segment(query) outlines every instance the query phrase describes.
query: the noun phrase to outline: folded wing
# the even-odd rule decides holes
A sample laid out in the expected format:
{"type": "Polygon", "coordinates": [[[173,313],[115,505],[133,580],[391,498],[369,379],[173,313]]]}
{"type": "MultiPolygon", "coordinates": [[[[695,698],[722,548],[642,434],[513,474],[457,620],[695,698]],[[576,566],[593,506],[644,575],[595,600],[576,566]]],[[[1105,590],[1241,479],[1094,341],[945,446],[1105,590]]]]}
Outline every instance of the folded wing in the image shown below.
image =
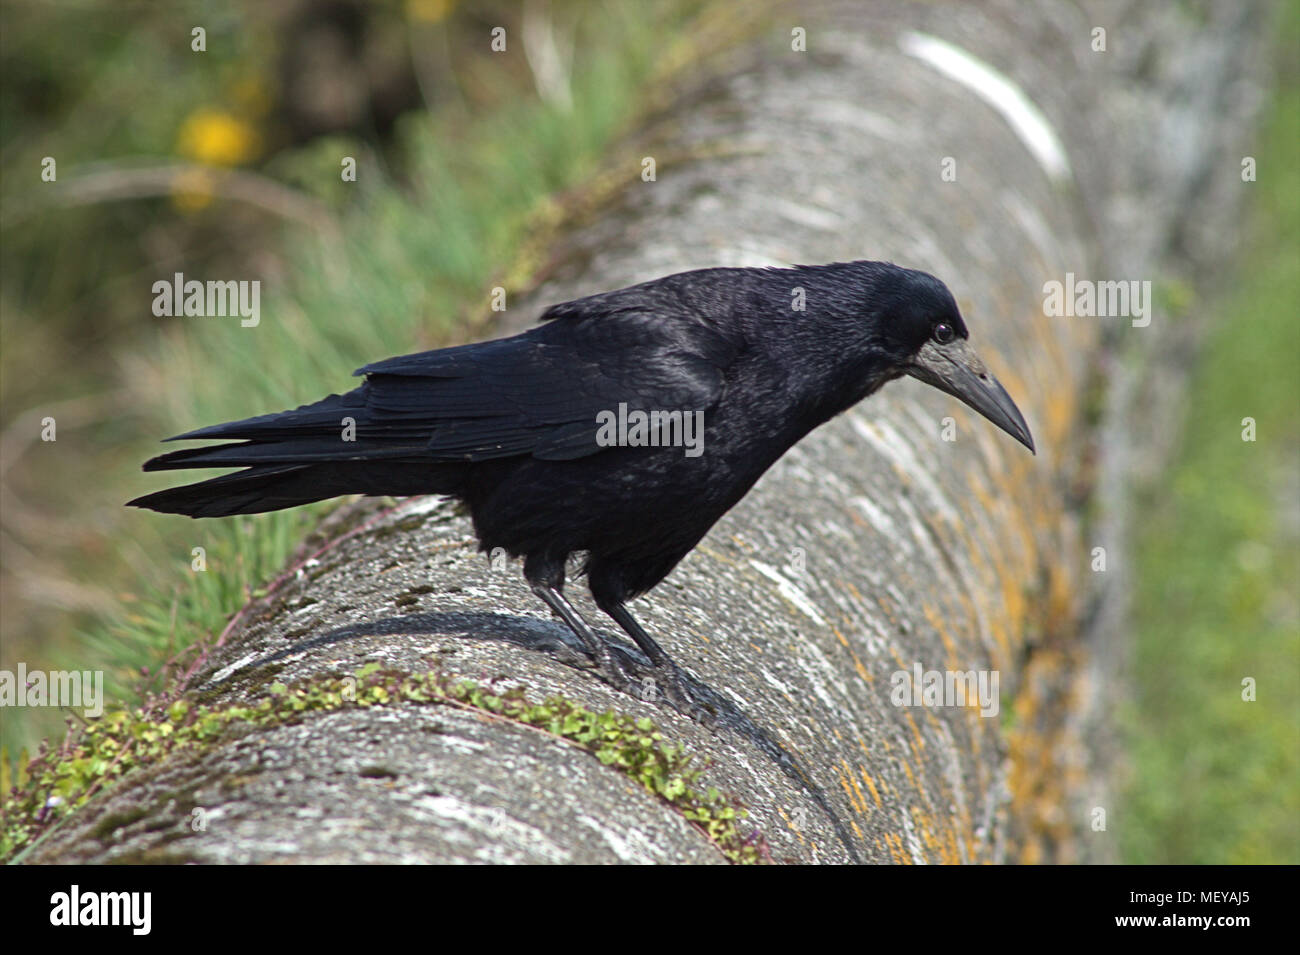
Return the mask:
{"type": "Polygon", "coordinates": [[[511,338],[403,356],[368,365],[357,372],[368,379],[359,389],[292,410],[200,429],[168,440],[222,438],[241,442],[172,452],[149,461],[145,470],[374,460],[472,462],[522,455],[551,460],[574,459],[597,453],[598,414],[617,410],[710,411],[721,398],[737,348],[707,324],[683,313],[667,315],[639,307],[584,309],[582,300],[552,309],[546,317],[556,319],[511,338]]]}

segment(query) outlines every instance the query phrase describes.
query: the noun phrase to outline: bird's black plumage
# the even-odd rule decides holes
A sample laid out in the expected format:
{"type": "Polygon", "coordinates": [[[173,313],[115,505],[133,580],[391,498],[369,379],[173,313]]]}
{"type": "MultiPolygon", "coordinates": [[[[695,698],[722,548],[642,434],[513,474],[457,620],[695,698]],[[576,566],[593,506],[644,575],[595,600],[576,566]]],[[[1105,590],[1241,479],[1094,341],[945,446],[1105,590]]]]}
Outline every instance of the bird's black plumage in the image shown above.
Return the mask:
{"type": "Polygon", "coordinates": [[[621,673],[614,658],[563,597],[564,566],[569,555],[585,551],[588,582],[596,602],[630,634],[663,672],[666,690],[676,703],[686,702],[679,672],[623,607],[626,601],[656,586],[779,457],[805,434],[895,378],[910,374],[956,395],[1033,449],[1029,433],[1014,405],[969,349],[967,328],[947,287],[934,276],[885,263],[856,262],[786,269],[709,269],[683,273],[550,307],[539,325],[515,337],[393,358],[361,368],[362,387],[289,411],[205,428],[170,439],[234,439],[232,443],[176,451],[150,460],[144,470],[243,466],[243,471],[138,498],[131,505],[199,517],[270,511],[343,494],[456,496],[469,506],[481,547],[525,557],[525,575],[534,589],[575,631],[615,681],[621,673]],[[703,413],[702,453],[688,455],[681,446],[609,446],[601,441],[599,421],[624,406],[629,411],[703,413]]]}

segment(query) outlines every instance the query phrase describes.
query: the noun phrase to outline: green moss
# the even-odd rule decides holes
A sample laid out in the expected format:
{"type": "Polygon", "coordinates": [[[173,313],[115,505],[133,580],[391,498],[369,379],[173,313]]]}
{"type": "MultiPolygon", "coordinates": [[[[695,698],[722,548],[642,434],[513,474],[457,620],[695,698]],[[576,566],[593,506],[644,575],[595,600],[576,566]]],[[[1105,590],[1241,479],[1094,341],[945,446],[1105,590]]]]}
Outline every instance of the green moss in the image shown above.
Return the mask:
{"type": "Polygon", "coordinates": [[[147,809],[138,806],[121,812],[105,814],[96,824],[93,830],[94,837],[101,839],[108,839],[113,832],[122,827],[138,821],[147,815],[147,809]]]}
{"type": "MultiPolygon", "coordinates": [[[[247,698],[252,698],[275,682],[278,675],[287,665],[282,662],[270,662],[241,672],[236,679],[240,696],[247,698]]],[[[229,691],[229,686],[222,685],[216,688],[194,693],[191,698],[198,705],[207,705],[215,703],[223,694],[229,691]]]]}
{"type": "MultiPolygon", "coordinates": [[[[179,749],[198,749],[224,741],[238,727],[290,724],[313,712],[399,704],[441,705],[478,710],[561,737],[642,785],[648,792],[677,809],[735,863],[750,864],[762,861],[766,853],[760,837],[743,837],[736,822],[747,814],[738,803],[713,789],[697,790],[700,773],[686,749],[666,741],[651,720],[613,712],[597,713],[557,696],[540,703],[529,702],[520,687],[501,693],[466,680],[453,680],[437,672],[411,676],[370,663],[346,677],[328,677],[292,686],[272,682],[268,694],[254,704],[212,707],[179,700],[156,712],[118,710],[75,730],[55,752],[45,748],[32,760],[21,759],[12,787],[6,779],[0,847],[0,861],[12,861],[65,818],[134,768],[151,765],[179,749]]],[[[147,815],[143,811],[111,814],[97,823],[94,832],[98,839],[147,815]]],[[[362,775],[386,775],[383,767],[369,767],[362,775]]]]}

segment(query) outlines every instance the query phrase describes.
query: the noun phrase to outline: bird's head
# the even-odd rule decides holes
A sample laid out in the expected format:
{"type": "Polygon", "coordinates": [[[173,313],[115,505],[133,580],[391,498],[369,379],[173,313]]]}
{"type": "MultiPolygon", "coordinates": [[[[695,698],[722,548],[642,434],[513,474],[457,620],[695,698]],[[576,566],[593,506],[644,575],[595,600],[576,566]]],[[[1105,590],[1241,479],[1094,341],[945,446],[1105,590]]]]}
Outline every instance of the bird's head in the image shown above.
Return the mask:
{"type": "Polygon", "coordinates": [[[871,285],[871,310],[878,318],[873,324],[873,346],[886,353],[892,377],[910,376],[956,397],[1034,452],[1034,443],[1028,427],[1017,406],[970,345],[968,331],[953,296],[943,282],[928,273],[888,265],[878,271],[871,285]]]}

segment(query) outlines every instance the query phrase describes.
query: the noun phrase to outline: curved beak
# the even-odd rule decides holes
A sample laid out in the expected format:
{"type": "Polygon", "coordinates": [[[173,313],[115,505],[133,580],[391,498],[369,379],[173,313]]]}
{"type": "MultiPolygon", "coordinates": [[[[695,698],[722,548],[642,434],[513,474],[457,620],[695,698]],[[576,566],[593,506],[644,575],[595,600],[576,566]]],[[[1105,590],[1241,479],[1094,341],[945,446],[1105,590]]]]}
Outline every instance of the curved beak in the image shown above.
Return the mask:
{"type": "Polygon", "coordinates": [[[1017,407],[1000,383],[991,375],[965,339],[958,339],[946,345],[929,342],[923,346],[906,370],[907,374],[959,399],[1013,437],[1034,453],[1035,448],[1029,429],[1017,407]]]}

